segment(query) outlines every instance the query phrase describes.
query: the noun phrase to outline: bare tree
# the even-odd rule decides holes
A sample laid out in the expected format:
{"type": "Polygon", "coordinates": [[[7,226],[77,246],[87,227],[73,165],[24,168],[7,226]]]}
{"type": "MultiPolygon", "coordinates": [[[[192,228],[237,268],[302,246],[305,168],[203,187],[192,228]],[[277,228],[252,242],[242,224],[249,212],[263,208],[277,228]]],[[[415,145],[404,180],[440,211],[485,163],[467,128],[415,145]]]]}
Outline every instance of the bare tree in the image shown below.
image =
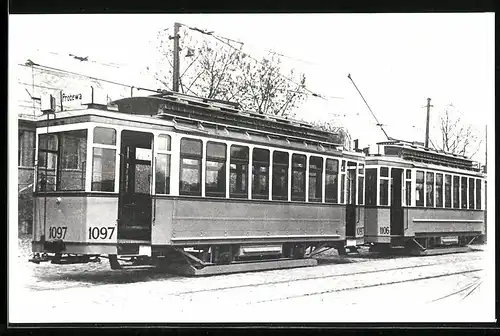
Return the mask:
{"type": "MultiPolygon", "coordinates": [[[[190,34],[184,29],[180,34],[180,40],[181,50],[180,55],[182,67],[181,71],[180,88],[181,92],[212,99],[218,99],[231,101],[239,103],[243,109],[282,116],[291,116],[294,108],[306,98],[305,86],[306,78],[304,74],[296,75],[293,69],[285,77],[281,73],[281,60],[276,54],[270,53],[259,61],[243,53],[242,45],[228,40],[225,44],[219,39],[210,37],[194,39],[197,35],[190,34]]],[[[148,69],[159,83],[167,88],[172,88],[173,66],[173,44],[166,31],[160,31],[157,36],[158,57],[156,66],[149,66],[148,69]]]]}
{"type": "Polygon", "coordinates": [[[346,149],[351,149],[351,136],[347,128],[336,125],[332,120],[330,121],[318,121],[312,122],[313,125],[326,131],[331,133],[331,138],[332,142],[342,145],[346,149]]]}
{"type": "Polygon", "coordinates": [[[440,134],[440,140],[437,145],[442,150],[446,152],[467,156],[471,158],[479,151],[482,142],[473,126],[462,121],[460,113],[450,104],[445,109],[441,115],[439,128],[440,134]]]}

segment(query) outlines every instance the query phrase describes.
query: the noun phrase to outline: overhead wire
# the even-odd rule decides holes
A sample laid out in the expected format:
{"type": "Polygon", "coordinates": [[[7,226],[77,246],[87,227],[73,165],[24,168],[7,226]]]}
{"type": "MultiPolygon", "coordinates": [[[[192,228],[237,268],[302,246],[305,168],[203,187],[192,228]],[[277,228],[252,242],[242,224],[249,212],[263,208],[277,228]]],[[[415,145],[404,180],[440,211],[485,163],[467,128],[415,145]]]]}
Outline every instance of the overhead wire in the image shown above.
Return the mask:
{"type": "MultiPolygon", "coordinates": [[[[227,45],[232,48],[248,57],[257,63],[263,65],[263,63],[242,50],[237,48],[230,43],[223,40],[233,41],[242,45],[244,45],[244,42],[238,41],[217,35],[214,31],[208,31],[198,28],[189,26],[185,24],[179,23],[183,26],[191,30],[196,31],[202,34],[210,36],[222,43],[227,45]]],[[[315,92],[309,89],[302,84],[298,83],[286,76],[280,73],[277,73],[282,77],[306,91],[311,95],[322,99],[327,100],[324,95],[315,92]]],[[[330,97],[333,98],[343,98],[341,97],[330,97]]]]}

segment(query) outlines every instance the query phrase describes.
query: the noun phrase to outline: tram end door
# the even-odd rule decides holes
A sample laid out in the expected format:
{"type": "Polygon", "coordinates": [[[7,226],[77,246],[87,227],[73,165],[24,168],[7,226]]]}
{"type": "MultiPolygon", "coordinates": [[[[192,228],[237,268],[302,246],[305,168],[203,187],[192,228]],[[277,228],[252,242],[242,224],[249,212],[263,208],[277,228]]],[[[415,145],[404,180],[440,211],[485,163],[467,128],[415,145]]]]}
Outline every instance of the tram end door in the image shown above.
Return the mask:
{"type": "Polygon", "coordinates": [[[150,244],[152,231],[152,167],[153,151],[153,133],[148,133],[124,130],[121,135],[120,158],[120,175],[118,213],[118,227],[117,232],[118,242],[127,243],[150,244]]]}
{"type": "Polygon", "coordinates": [[[348,245],[356,245],[355,241],[356,233],[356,222],[357,218],[356,209],[356,165],[352,166],[348,165],[346,183],[346,190],[347,194],[346,201],[346,236],[348,245]]]}
{"type": "Polygon", "coordinates": [[[404,218],[402,204],[402,197],[403,169],[393,168],[391,171],[391,194],[390,217],[390,228],[391,236],[402,236],[404,233],[404,218]]]}

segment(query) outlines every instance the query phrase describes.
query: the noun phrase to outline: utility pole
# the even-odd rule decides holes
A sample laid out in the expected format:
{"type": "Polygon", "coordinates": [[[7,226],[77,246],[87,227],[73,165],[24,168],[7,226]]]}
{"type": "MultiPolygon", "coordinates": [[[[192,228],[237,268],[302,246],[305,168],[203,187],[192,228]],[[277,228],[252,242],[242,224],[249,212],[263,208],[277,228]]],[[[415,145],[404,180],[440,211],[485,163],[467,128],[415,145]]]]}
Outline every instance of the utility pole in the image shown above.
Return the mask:
{"type": "Polygon", "coordinates": [[[174,36],[170,38],[174,40],[174,47],[173,52],[174,56],[173,63],[173,91],[175,92],[179,92],[180,71],[179,50],[179,37],[180,39],[179,33],[180,23],[175,22],[177,23],[174,23],[174,36]]]}
{"type": "Polygon", "coordinates": [[[426,148],[428,148],[429,142],[429,131],[430,113],[430,107],[432,107],[432,105],[430,105],[431,98],[427,98],[427,110],[426,127],[425,145],[426,148]]]}

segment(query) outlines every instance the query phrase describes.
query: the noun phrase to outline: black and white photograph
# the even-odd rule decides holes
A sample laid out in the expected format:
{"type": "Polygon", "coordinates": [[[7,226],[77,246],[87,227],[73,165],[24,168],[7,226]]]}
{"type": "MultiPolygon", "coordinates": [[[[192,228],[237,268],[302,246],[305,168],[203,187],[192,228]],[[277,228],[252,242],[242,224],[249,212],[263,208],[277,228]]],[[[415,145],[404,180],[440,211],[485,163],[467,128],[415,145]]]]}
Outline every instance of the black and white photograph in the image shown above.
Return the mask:
{"type": "Polygon", "coordinates": [[[411,13],[151,14],[12,14],[8,16],[8,324],[132,324],[169,325],[187,323],[297,324],[322,323],[495,323],[495,14],[486,12],[411,13]]]}

